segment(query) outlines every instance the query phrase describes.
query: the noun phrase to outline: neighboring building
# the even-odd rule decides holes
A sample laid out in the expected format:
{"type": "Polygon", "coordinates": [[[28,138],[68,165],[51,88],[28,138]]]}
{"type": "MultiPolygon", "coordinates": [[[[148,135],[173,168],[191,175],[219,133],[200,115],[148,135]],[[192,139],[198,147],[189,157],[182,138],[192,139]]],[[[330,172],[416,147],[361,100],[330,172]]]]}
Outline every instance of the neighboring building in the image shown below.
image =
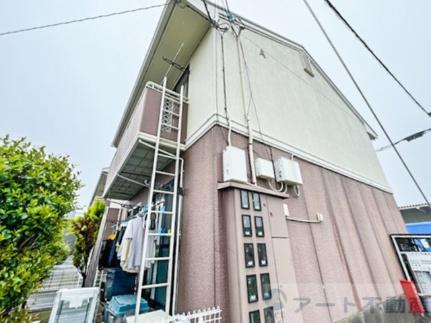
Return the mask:
{"type": "Polygon", "coordinates": [[[403,206],[399,208],[402,216],[409,232],[410,233],[418,234],[419,233],[427,234],[431,234],[431,210],[429,206],[425,203],[415,204],[403,206]]]}
{"type": "MultiPolygon", "coordinates": [[[[180,89],[183,85],[185,96],[181,140],[181,155],[184,161],[181,218],[179,253],[176,257],[177,284],[171,294],[176,300],[173,311],[178,312],[220,305],[225,322],[269,322],[273,310],[276,322],[335,322],[363,309],[373,298],[382,300],[402,294],[399,281],[404,278],[389,236],[394,233],[405,233],[406,229],[371,142],[375,133],[303,47],[247,20],[208,3],[209,19],[203,1],[172,1],[165,7],[112,144],[118,148],[110,166],[104,187],[104,198],[119,200],[128,205],[147,203],[154,156],[153,145],[158,141],[157,128],[162,106],[178,107],[180,89]],[[279,183],[265,179],[272,175],[274,161],[278,180],[284,167],[287,182],[279,183]],[[159,85],[166,75],[168,91],[159,85]],[[229,142],[243,152],[230,148],[225,152],[229,142]],[[298,170],[291,158],[299,164],[299,174],[288,173],[298,170]]],[[[167,126],[161,134],[160,147],[172,153],[176,129],[167,126]]],[[[164,111],[162,121],[178,127],[171,114],[164,111]]],[[[173,172],[171,163],[165,159],[158,170],[173,172]]],[[[166,176],[158,184],[167,184],[166,176]]]]}

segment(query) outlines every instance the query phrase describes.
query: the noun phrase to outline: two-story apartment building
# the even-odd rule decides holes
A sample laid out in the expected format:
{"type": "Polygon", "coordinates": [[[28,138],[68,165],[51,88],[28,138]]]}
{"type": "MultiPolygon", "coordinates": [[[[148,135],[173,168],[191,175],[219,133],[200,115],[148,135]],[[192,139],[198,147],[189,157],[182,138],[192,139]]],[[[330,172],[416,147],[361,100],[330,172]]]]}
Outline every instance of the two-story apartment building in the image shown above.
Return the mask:
{"type": "MultiPolygon", "coordinates": [[[[171,289],[158,284],[148,298],[170,299],[169,311],[178,312],[220,305],[225,322],[335,322],[360,310],[372,299],[384,299],[403,293],[398,283],[403,276],[388,234],[405,232],[405,227],[371,142],[376,135],[318,64],[302,46],[211,3],[197,0],[169,1],[164,9],[113,141],[116,152],[104,181],[99,181],[105,199],[123,200],[127,205],[146,204],[152,179],[156,142],[167,153],[174,153],[176,135],[180,132],[180,163],[177,199],[175,227],[169,227],[164,235],[175,233],[175,239],[164,243],[174,250],[171,270],[171,289]],[[183,107],[181,125],[175,119],[180,103],[183,107]],[[166,103],[170,100],[171,113],[165,113],[166,103]],[[160,137],[158,133],[159,118],[162,123],[160,137]],[[163,127],[167,123],[173,127],[163,127]]],[[[160,158],[158,168],[166,173],[159,185],[169,183],[168,174],[175,174],[174,160],[160,158]]]]}

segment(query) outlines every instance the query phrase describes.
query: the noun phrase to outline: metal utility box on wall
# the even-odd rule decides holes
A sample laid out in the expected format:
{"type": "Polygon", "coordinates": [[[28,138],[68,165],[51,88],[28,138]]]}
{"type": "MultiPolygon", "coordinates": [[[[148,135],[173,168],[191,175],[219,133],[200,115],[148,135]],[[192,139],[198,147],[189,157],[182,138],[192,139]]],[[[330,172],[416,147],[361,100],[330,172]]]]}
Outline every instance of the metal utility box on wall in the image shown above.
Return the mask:
{"type": "Polygon", "coordinates": [[[260,178],[269,179],[274,179],[274,170],[273,165],[271,161],[260,158],[255,159],[255,163],[256,177],[260,178]]]}
{"type": "Polygon", "coordinates": [[[275,173],[277,182],[283,182],[289,185],[302,185],[303,183],[301,174],[299,166],[299,163],[293,160],[283,157],[277,159],[274,163],[275,173]]]}
{"type": "Polygon", "coordinates": [[[234,181],[247,182],[246,159],[244,150],[231,146],[227,146],[223,152],[223,180],[228,181],[232,180],[234,181]]]}

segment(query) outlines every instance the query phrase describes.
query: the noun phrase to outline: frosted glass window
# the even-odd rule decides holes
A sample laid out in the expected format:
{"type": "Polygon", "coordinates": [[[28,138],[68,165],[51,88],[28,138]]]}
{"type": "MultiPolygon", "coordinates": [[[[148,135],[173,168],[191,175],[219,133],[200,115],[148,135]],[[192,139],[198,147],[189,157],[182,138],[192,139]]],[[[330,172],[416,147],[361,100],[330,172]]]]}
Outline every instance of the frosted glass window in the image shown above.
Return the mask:
{"type": "Polygon", "coordinates": [[[246,268],[250,268],[255,267],[254,249],[252,243],[247,243],[245,244],[244,244],[245,262],[245,264],[246,268]]]}
{"type": "Polygon", "coordinates": [[[256,236],[259,237],[264,237],[264,231],[263,218],[260,216],[254,216],[255,220],[256,236]]]}
{"type": "Polygon", "coordinates": [[[258,300],[257,281],[256,275],[249,275],[246,277],[247,281],[247,286],[248,302],[250,303],[257,302],[258,300]]]}

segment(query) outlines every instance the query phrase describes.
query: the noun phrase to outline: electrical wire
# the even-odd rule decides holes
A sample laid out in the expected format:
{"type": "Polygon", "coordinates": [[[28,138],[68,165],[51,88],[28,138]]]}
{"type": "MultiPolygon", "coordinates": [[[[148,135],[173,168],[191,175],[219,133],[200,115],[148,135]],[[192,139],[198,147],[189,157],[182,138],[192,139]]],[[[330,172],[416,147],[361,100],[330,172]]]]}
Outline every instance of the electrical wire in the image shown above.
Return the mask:
{"type": "Polygon", "coordinates": [[[104,18],[132,13],[166,6],[169,3],[164,3],[166,4],[161,4],[138,8],[111,13],[88,17],[77,19],[50,24],[38,26],[31,27],[15,30],[3,32],[0,32],[0,37],[9,35],[14,34],[22,33],[36,30],[45,29],[65,25],[99,19],[104,18]]]}
{"type": "Polygon", "coordinates": [[[202,0],[203,3],[209,20],[211,25],[215,28],[217,29],[218,27],[218,25],[216,21],[214,21],[209,11],[208,6],[206,0],[202,0]]]}
{"type": "Polygon", "coordinates": [[[412,180],[423,198],[429,207],[431,207],[431,205],[420,185],[413,174],[395,145],[376,113],[362,90],[348,67],[335,46],[316,15],[307,0],[302,0],[308,9],[314,20],[323,34],[345,70],[349,76],[355,87],[361,96],[367,106],[392,147],[412,180]]]}
{"type": "MultiPolygon", "coordinates": [[[[249,101],[249,105],[247,109],[247,117],[249,117],[250,109],[250,105],[253,105],[254,111],[256,118],[258,129],[262,142],[263,143],[265,142],[262,128],[258,112],[257,106],[254,99],[253,92],[251,84],[251,80],[250,73],[245,54],[243,47],[242,41],[240,40],[239,39],[240,48],[246,72],[247,73],[245,73],[249,89],[250,95],[249,101]]],[[[266,145],[264,145],[269,153],[269,156],[271,156],[271,160],[273,160],[272,156],[273,157],[271,149],[266,145]]]]}
{"type": "Polygon", "coordinates": [[[427,111],[425,108],[413,95],[403,84],[394,74],[382,60],[376,54],[370,47],[367,43],[350,24],[338,10],[331,2],[330,0],[324,0],[337,16],[344,24],[355,36],[362,44],[367,50],[377,61],[381,66],[393,79],[404,91],[413,101],[420,109],[430,117],[431,117],[431,112],[427,111]]]}
{"type": "MultiPolygon", "coordinates": [[[[422,137],[423,136],[427,133],[431,131],[431,128],[428,129],[424,130],[423,130],[410,135],[399,140],[395,142],[394,141],[394,145],[397,145],[402,142],[405,141],[409,142],[417,139],[422,137]]],[[[387,145],[377,149],[376,152],[379,152],[387,149],[391,147],[391,145],[387,145]]]]}
{"type": "MultiPolygon", "coordinates": [[[[235,32],[234,18],[230,10],[228,0],[225,1],[229,22],[232,30],[238,42],[241,55],[245,67],[246,73],[245,73],[249,89],[250,97],[248,106],[246,110],[246,118],[249,118],[250,109],[250,105],[253,105],[255,115],[261,140],[263,144],[266,149],[271,160],[274,160],[274,158],[271,147],[265,144],[262,127],[259,116],[257,106],[254,99],[251,83],[250,71],[248,66],[246,57],[242,42],[240,38],[241,32],[241,26],[238,33],[235,32]]],[[[278,189],[273,187],[270,182],[268,183],[271,189],[278,191],[278,189]]]]}
{"type": "Polygon", "coordinates": [[[283,182],[279,184],[281,185],[280,188],[277,188],[277,182],[273,179],[268,179],[267,182],[270,187],[273,191],[281,192],[285,193],[284,191],[286,187],[283,182]]]}
{"type": "Polygon", "coordinates": [[[221,41],[222,61],[222,72],[223,88],[224,108],[224,109],[228,124],[228,145],[231,146],[231,142],[232,124],[228,110],[227,102],[226,83],[226,73],[225,62],[224,41],[224,36],[222,32],[220,33],[221,41]]]}
{"type": "MultiPolygon", "coordinates": [[[[220,36],[221,42],[222,67],[222,73],[223,95],[223,100],[225,116],[228,124],[228,133],[226,138],[225,134],[220,127],[220,132],[227,142],[228,146],[231,146],[231,142],[232,126],[231,119],[228,110],[227,100],[226,83],[226,66],[225,62],[224,41],[224,32],[228,31],[217,22],[213,19],[209,10],[207,4],[206,0],[202,0],[211,26],[217,31],[220,36]]],[[[218,80],[217,76],[218,70],[218,51],[216,48],[216,60],[215,64],[216,66],[216,71],[215,75],[216,79],[216,84],[218,84],[217,80],[218,80]]],[[[218,112],[218,98],[217,85],[216,88],[216,107],[218,112]]],[[[214,7],[217,9],[217,6],[214,7]]]]}

